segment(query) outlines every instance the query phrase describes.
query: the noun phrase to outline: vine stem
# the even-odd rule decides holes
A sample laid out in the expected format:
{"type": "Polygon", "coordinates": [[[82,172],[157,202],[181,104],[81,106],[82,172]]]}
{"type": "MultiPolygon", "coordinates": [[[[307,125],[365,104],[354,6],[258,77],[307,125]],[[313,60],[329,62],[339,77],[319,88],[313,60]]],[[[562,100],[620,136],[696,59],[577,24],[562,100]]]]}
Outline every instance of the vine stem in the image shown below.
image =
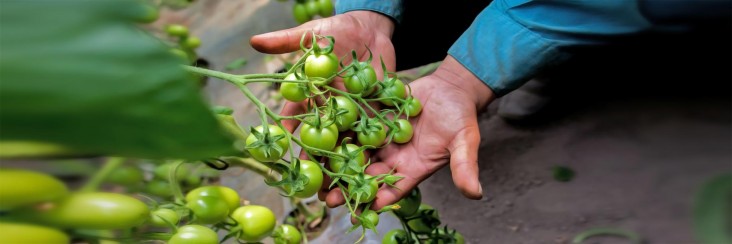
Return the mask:
{"type": "Polygon", "coordinates": [[[183,203],[185,198],[184,196],[178,180],[177,177],[177,172],[184,162],[183,160],[178,160],[173,163],[168,173],[168,178],[170,185],[170,187],[174,197],[174,202],[179,203],[183,203]]]}
{"type": "Polygon", "coordinates": [[[116,157],[109,157],[104,164],[101,169],[96,172],[83,187],[79,189],[79,192],[93,192],[98,190],[100,186],[107,177],[115,170],[124,163],[125,159],[116,157]]]}

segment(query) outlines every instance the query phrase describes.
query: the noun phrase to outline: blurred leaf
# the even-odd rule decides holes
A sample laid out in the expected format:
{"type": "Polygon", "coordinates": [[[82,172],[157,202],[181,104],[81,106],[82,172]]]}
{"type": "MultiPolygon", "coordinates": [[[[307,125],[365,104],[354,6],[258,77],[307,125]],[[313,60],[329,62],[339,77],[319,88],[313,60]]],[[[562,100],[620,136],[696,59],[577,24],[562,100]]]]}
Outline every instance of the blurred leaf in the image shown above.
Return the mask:
{"type": "MultiPolygon", "coordinates": [[[[35,155],[53,155],[58,149],[79,154],[106,154],[124,156],[162,158],[167,157],[196,159],[221,155],[232,150],[232,141],[222,130],[200,95],[196,83],[179,65],[184,62],[170,53],[168,47],[136,26],[135,21],[143,20],[147,12],[142,2],[130,0],[102,1],[72,0],[5,0],[0,9],[0,91],[0,139],[5,143],[36,143],[42,150],[35,155]]],[[[0,157],[15,154],[12,148],[2,147],[0,157]]]]}
{"type": "Polygon", "coordinates": [[[726,174],[712,179],[704,184],[700,192],[698,193],[694,207],[694,225],[697,237],[700,243],[732,243],[732,174],[726,174]]]}
{"type": "Polygon", "coordinates": [[[225,68],[227,70],[233,70],[238,69],[242,67],[248,63],[248,60],[245,58],[240,58],[230,62],[225,68]]]}

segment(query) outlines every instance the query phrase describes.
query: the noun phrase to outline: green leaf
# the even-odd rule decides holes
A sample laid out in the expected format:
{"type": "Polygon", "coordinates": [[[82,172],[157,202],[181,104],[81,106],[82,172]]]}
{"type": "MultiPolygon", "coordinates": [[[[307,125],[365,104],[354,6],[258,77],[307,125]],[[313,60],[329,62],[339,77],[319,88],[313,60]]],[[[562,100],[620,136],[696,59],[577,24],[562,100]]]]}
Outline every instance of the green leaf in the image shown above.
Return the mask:
{"type": "Polygon", "coordinates": [[[732,225],[732,174],[726,174],[712,179],[705,183],[700,192],[698,193],[694,207],[694,225],[697,238],[702,243],[732,243],[732,235],[731,231],[732,225]]]}
{"type": "MultiPolygon", "coordinates": [[[[0,140],[4,143],[27,143],[46,146],[37,151],[26,149],[21,156],[49,156],[61,154],[104,154],[133,157],[197,159],[217,156],[231,152],[233,140],[224,133],[203,99],[195,81],[180,66],[184,61],[174,56],[162,42],[140,29],[133,21],[141,20],[148,11],[141,1],[126,0],[106,1],[71,0],[14,0],[3,1],[0,10],[0,88],[0,140]],[[56,152],[61,147],[65,152],[56,152]]],[[[0,157],[18,156],[14,149],[2,148],[0,157]]]]}

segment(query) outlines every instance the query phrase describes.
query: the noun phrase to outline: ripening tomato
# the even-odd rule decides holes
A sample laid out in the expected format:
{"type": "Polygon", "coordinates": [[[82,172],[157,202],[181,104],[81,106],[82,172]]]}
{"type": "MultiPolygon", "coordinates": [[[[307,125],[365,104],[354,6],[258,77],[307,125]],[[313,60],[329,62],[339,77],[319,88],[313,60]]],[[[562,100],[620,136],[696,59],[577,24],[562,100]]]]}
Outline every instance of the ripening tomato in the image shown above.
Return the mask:
{"type": "Polygon", "coordinates": [[[277,227],[275,231],[275,244],[300,244],[302,240],[302,236],[299,230],[295,227],[288,224],[284,224],[277,227]]]}
{"type": "Polygon", "coordinates": [[[68,194],[68,190],[65,184],[50,175],[21,169],[0,168],[0,210],[9,210],[14,208],[37,203],[54,200],[58,199],[68,194]]]}
{"type": "Polygon", "coordinates": [[[146,183],[145,188],[145,192],[146,192],[155,196],[162,197],[164,198],[171,197],[173,194],[171,190],[171,186],[167,180],[157,180],[157,179],[146,183]]]}
{"type": "MultiPolygon", "coordinates": [[[[319,165],[313,161],[307,160],[300,160],[300,174],[305,176],[308,178],[308,182],[305,186],[303,190],[298,192],[294,194],[295,197],[306,198],[314,195],[319,191],[323,181],[323,173],[319,165]]],[[[286,192],[290,190],[289,187],[285,187],[286,192]]],[[[287,175],[283,176],[287,178],[287,175]]]]}
{"type": "MultiPolygon", "coordinates": [[[[320,128],[304,123],[300,129],[300,138],[305,145],[315,148],[327,151],[331,151],[335,146],[338,139],[338,129],[335,123],[332,123],[326,127],[320,128]]],[[[324,121],[320,124],[322,125],[329,122],[324,121]]],[[[316,152],[311,152],[316,155],[320,155],[316,152]]]]}
{"type": "Polygon", "coordinates": [[[188,35],[188,29],[186,26],[175,24],[171,24],[173,25],[168,25],[165,29],[166,33],[170,35],[170,36],[183,37],[184,37],[188,35]]]}
{"type": "Polygon", "coordinates": [[[411,97],[407,99],[405,104],[403,108],[406,115],[410,117],[414,117],[418,115],[419,115],[422,109],[422,105],[419,99],[412,97],[411,97]]]}
{"type": "Polygon", "coordinates": [[[416,187],[396,203],[401,207],[392,211],[397,215],[401,217],[408,217],[414,215],[418,210],[421,203],[421,193],[418,187],[416,187]]]}
{"type": "Polygon", "coordinates": [[[357,138],[359,142],[363,145],[368,145],[376,147],[380,147],[384,144],[387,134],[384,125],[379,121],[369,122],[376,125],[373,127],[357,133],[357,138]]]}
{"type": "Polygon", "coordinates": [[[293,16],[297,23],[302,24],[312,19],[312,18],[308,13],[305,4],[299,3],[295,3],[293,6],[293,16]]]}
{"type": "Polygon", "coordinates": [[[185,225],[187,226],[180,227],[174,235],[168,240],[167,244],[187,244],[191,243],[202,244],[219,244],[218,235],[212,230],[204,226],[198,225],[185,225]]]}
{"type": "MultiPolygon", "coordinates": [[[[287,82],[283,82],[280,88],[280,92],[283,97],[289,101],[295,102],[299,102],[304,101],[307,97],[307,89],[305,85],[301,83],[287,82]]],[[[298,79],[294,73],[289,75],[283,80],[288,80],[293,81],[298,79]]]]}
{"type": "MultiPolygon", "coordinates": [[[[289,143],[286,137],[276,140],[276,142],[268,141],[269,140],[276,136],[285,135],[285,132],[281,128],[276,125],[268,125],[269,138],[265,138],[265,141],[260,141],[260,138],[257,138],[253,133],[248,136],[246,142],[247,147],[249,147],[253,144],[258,142],[267,143],[271,143],[268,145],[262,145],[261,147],[251,148],[247,148],[248,152],[252,155],[252,157],[261,162],[274,162],[280,159],[286,153],[289,148],[289,143]],[[275,150],[274,145],[276,145],[282,150],[275,150]]],[[[255,128],[256,131],[263,133],[263,126],[260,125],[255,128]]]]}
{"type": "Polygon", "coordinates": [[[271,235],[274,230],[276,222],[276,218],[273,212],[269,209],[263,206],[255,205],[248,205],[237,208],[230,216],[235,220],[236,220],[241,230],[239,234],[239,239],[249,242],[258,242],[271,235]]]}
{"type": "Polygon", "coordinates": [[[317,77],[327,79],[323,84],[328,84],[332,81],[331,77],[335,75],[338,71],[339,63],[338,58],[333,52],[325,54],[315,53],[307,57],[304,66],[304,70],[306,77],[313,78],[317,77]]]}
{"type": "Polygon", "coordinates": [[[331,97],[335,102],[338,110],[344,109],[348,112],[336,116],[335,123],[337,127],[339,132],[347,131],[351,129],[354,122],[356,122],[359,116],[357,105],[354,102],[347,98],[342,96],[335,96],[331,97]]]}
{"type": "Polygon", "coordinates": [[[448,230],[447,234],[443,228],[439,228],[432,232],[431,237],[433,238],[428,239],[426,243],[433,244],[449,244],[447,243],[456,244],[464,244],[465,240],[463,236],[458,232],[453,230],[448,230]]]}
{"type": "Polygon", "coordinates": [[[406,87],[402,81],[398,79],[394,79],[394,80],[390,82],[385,82],[388,84],[381,93],[378,94],[378,97],[382,99],[380,102],[385,105],[390,106],[394,106],[394,100],[388,98],[397,97],[395,98],[405,99],[407,95],[406,87]]]}
{"type": "MultiPolygon", "coordinates": [[[[356,199],[358,199],[360,203],[367,203],[372,201],[375,199],[378,188],[378,183],[374,180],[369,180],[367,183],[363,184],[349,184],[348,188],[348,192],[354,192],[354,190],[358,189],[363,191],[363,194],[359,195],[361,196],[356,199]]],[[[372,176],[366,175],[366,176],[367,178],[372,176]]]]}
{"type": "Polygon", "coordinates": [[[160,208],[151,212],[150,220],[150,224],[154,226],[161,227],[171,227],[171,225],[177,225],[180,220],[178,213],[173,210],[164,208],[160,208]]]}
{"type": "Polygon", "coordinates": [[[317,1],[313,0],[308,0],[305,4],[306,10],[308,14],[311,18],[314,17],[319,14],[319,7],[317,1]]]}
{"type": "Polygon", "coordinates": [[[397,127],[396,131],[393,136],[393,141],[400,144],[409,142],[411,139],[413,135],[413,128],[410,122],[404,119],[398,119],[396,122],[397,127]]]}
{"type": "Polygon", "coordinates": [[[226,202],[222,198],[211,196],[200,196],[191,201],[187,202],[186,205],[191,211],[193,213],[195,222],[205,224],[214,224],[222,221],[226,219],[229,213],[229,209],[226,202]]]}
{"type": "Polygon", "coordinates": [[[367,63],[363,62],[359,62],[354,69],[356,70],[348,73],[344,79],[344,84],[348,92],[356,94],[362,94],[363,96],[367,96],[374,92],[376,87],[374,84],[378,82],[375,71],[371,65],[367,63]],[[372,87],[368,91],[364,90],[368,87],[372,87]]]}
{"type": "Polygon", "coordinates": [[[201,40],[197,37],[193,36],[189,36],[183,41],[182,46],[189,49],[194,49],[198,48],[201,44],[201,40]]]}
{"type": "Polygon", "coordinates": [[[0,222],[0,243],[15,244],[31,243],[54,244],[66,244],[71,243],[70,237],[65,233],[59,230],[43,226],[20,223],[16,223],[0,222]]]}
{"type": "Polygon", "coordinates": [[[236,191],[231,188],[223,186],[203,186],[192,190],[186,194],[186,201],[190,202],[204,196],[210,196],[218,198],[223,200],[227,205],[230,211],[231,210],[238,208],[240,205],[241,200],[239,195],[236,191]]]}
{"type": "Polygon", "coordinates": [[[66,228],[91,229],[124,229],[138,226],[144,222],[149,218],[150,212],[146,204],[135,198],[121,194],[104,192],[86,192],[84,193],[75,193],[70,195],[50,204],[32,208],[24,209],[20,216],[51,226],[66,228]]]}
{"type": "Polygon", "coordinates": [[[379,222],[379,216],[377,212],[369,209],[370,210],[364,210],[366,211],[362,212],[360,217],[367,219],[373,226],[377,226],[379,222]]]}
{"type": "Polygon", "coordinates": [[[409,239],[407,234],[405,230],[399,229],[393,229],[386,233],[382,239],[382,244],[401,244],[408,243],[407,240],[409,239]]]}
{"type": "Polygon", "coordinates": [[[419,234],[427,234],[433,231],[436,227],[440,225],[439,216],[437,211],[429,205],[425,204],[421,204],[418,209],[416,213],[412,217],[419,215],[424,216],[421,218],[413,219],[408,221],[407,224],[413,231],[419,234]]]}
{"type": "Polygon", "coordinates": [[[138,167],[134,165],[127,165],[119,167],[110,173],[105,180],[105,181],[116,184],[124,186],[130,186],[139,184],[144,181],[144,174],[142,170],[138,167]]]}
{"type": "MultiPolygon", "coordinates": [[[[329,163],[330,168],[333,172],[347,174],[352,175],[357,172],[349,167],[345,167],[348,165],[355,165],[358,167],[363,167],[366,162],[365,154],[362,151],[347,160],[345,160],[339,157],[334,157],[330,158],[329,163]]],[[[349,154],[356,152],[359,148],[359,146],[352,144],[346,144],[346,149],[349,154]]],[[[337,146],[334,151],[335,153],[340,154],[344,154],[346,153],[341,146],[337,146]]]]}
{"type": "Polygon", "coordinates": [[[331,0],[317,0],[318,4],[319,12],[320,16],[325,17],[329,17],[333,15],[334,10],[334,6],[331,0]]]}

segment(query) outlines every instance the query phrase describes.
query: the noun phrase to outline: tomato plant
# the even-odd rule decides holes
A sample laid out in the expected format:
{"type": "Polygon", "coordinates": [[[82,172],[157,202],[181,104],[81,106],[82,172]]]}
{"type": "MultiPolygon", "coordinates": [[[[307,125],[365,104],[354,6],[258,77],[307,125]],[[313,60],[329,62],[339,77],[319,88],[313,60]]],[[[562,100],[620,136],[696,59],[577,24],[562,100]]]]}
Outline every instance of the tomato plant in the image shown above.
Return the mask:
{"type": "Polygon", "coordinates": [[[338,157],[330,159],[329,164],[330,167],[334,172],[347,174],[352,175],[359,171],[355,168],[359,169],[364,166],[366,162],[365,155],[361,149],[357,145],[351,144],[347,144],[343,146],[339,146],[335,148],[334,152],[338,154],[345,154],[347,158],[345,159],[338,157]]]}
{"type": "Polygon", "coordinates": [[[297,22],[301,24],[306,22],[312,19],[312,18],[309,14],[305,4],[301,3],[295,3],[293,6],[293,15],[296,21],[297,22]]]}
{"type": "Polygon", "coordinates": [[[344,79],[344,84],[347,90],[351,93],[357,94],[361,94],[367,96],[374,92],[376,88],[377,79],[375,71],[371,65],[365,62],[360,62],[354,66],[354,70],[346,74],[346,76],[344,79]]]}
{"type": "Polygon", "coordinates": [[[220,198],[212,196],[200,196],[191,201],[187,202],[186,206],[190,209],[194,216],[194,221],[198,223],[207,224],[214,224],[222,221],[227,218],[229,212],[229,208],[224,200],[220,198]]]}
{"type": "Polygon", "coordinates": [[[294,226],[288,224],[284,224],[277,227],[273,236],[276,244],[297,244],[301,243],[302,239],[302,235],[298,229],[294,226]]]}
{"type": "Polygon", "coordinates": [[[369,122],[360,127],[357,133],[357,137],[359,142],[363,145],[367,145],[377,147],[379,147],[383,145],[387,136],[386,128],[384,126],[381,122],[373,120],[364,120],[369,122]]]}
{"type": "Polygon", "coordinates": [[[410,117],[414,117],[420,114],[422,107],[421,103],[417,98],[411,97],[406,100],[406,101],[404,105],[403,104],[405,113],[406,114],[410,117]]]}
{"type": "Polygon", "coordinates": [[[277,126],[273,125],[268,125],[268,133],[263,132],[263,126],[258,126],[251,130],[252,134],[247,137],[246,142],[248,151],[256,160],[263,162],[273,162],[281,158],[289,148],[289,143],[285,135],[284,130],[277,126]]]}
{"type": "Polygon", "coordinates": [[[66,244],[71,242],[70,237],[65,233],[57,229],[34,225],[19,223],[0,222],[0,243],[33,243],[56,244],[66,244]]]}
{"type": "Polygon", "coordinates": [[[228,187],[222,186],[202,186],[204,187],[199,187],[188,192],[186,196],[186,201],[191,202],[202,197],[209,196],[214,197],[220,199],[225,202],[229,210],[237,209],[240,205],[240,198],[238,193],[234,190],[228,187]]]}
{"type": "Polygon", "coordinates": [[[164,227],[176,226],[180,220],[178,213],[173,210],[164,208],[161,208],[151,212],[150,222],[153,226],[164,227]]]}
{"type": "Polygon", "coordinates": [[[410,141],[413,135],[413,130],[412,126],[410,122],[404,119],[400,119],[396,121],[396,123],[397,127],[393,137],[394,142],[399,143],[406,143],[410,141]]]}
{"type": "MultiPolygon", "coordinates": [[[[300,160],[300,165],[299,174],[308,178],[307,182],[302,190],[294,194],[295,197],[306,198],[312,196],[318,192],[323,182],[323,173],[319,165],[313,161],[305,160],[300,160]]],[[[289,187],[285,187],[285,191],[289,191],[289,187]]]]}
{"type": "MultiPolygon", "coordinates": [[[[312,78],[318,78],[329,79],[338,72],[338,59],[332,51],[327,53],[317,53],[307,57],[305,61],[304,67],[304,71],[306,76],[312,78]]],[[[328,83],[332,80],[326,80],[326,83],[328,83]]]]}
{"type": "Polygon", "coordinates": [[[349,99],[345,97],[341,96],[334,96],[330,98],[335,102],[336,115],[335,116],[335,123],[337,127],[339,132],[348,131],[353,127],[353,123],[356,122],[359,116],[359,112],[356,104],[349,99]],[[346,111],[339,113],[336,111],[341,111],[341,110],[346,111]]]}
{"type": "Polygon", "coordinates": [[[409,217],[415,214],[420,206],[421,202],[421,194],[419,188],[415,188],[403,198],[396,203],[400,206],[400,208],[392,211],[398,216],[405,217],[409,217]]]}
{"type": "Polygon", "coordinates": [[[403,99],[407,97],[407,92],[404,84],[401,80],[394,78],[389,78],[382,83],[384,87],[378,95],[382,104],[389,106],[394,106],[395,102],[394,103],[394,98],[403,99]]]}
{"type": "MultiPolygon", "coordinates": [[[[280,90],[281,95],[286,99],[293,102],[299,102],[304,101],[307,97],[307,88],[303,84],[291,82],[286,82],[281,85],[280,90]]],[[[294,73],[288,75],[284,80],[294,81],[298,79],[297,78],[294,73]]]]}
{"type": "MultiPolygon", "coordinates": [[[[312,125],[307,123],[303,124],[300,130],[300,138],[304,144],[310,147],[322,150],[329,151],[333,150],[336,144],[339,134],[338,129],[335,123],[330,121],[322,121],[316,125],[312,125]]],[[[316,152],[313,154],[319,155],[320,153],[316,152]]]]}
{"type": "Polygon", "coordinates": [[[0,187],[0,203],[0,210],[7,210],[22,206],[60,198],[68,194],[68,190],[65,184],[49,175],[20,169],[0,168],[0,187]]]}
{"type": "Polygon", "coordinates": [[[119,229],[135,227],[140,225],[148,219],[150,212],[146,204],[139,200],[125,195],[113,193],[99,192],[91,192],[89,193],[75,193],[54,202],[47,207],[35,208],[29,208],[22,212],[22,218],[27,218],[31,220],[50,225],[65,228],[102,229],[119,229]]]}
{"type": "Polygon", "coordinates": [[[398,244],[407,243],[408,237],[407,232],[403,230],[399,229],[393,229],[386,233],[382,239],[382,244],[398,244]]]}

